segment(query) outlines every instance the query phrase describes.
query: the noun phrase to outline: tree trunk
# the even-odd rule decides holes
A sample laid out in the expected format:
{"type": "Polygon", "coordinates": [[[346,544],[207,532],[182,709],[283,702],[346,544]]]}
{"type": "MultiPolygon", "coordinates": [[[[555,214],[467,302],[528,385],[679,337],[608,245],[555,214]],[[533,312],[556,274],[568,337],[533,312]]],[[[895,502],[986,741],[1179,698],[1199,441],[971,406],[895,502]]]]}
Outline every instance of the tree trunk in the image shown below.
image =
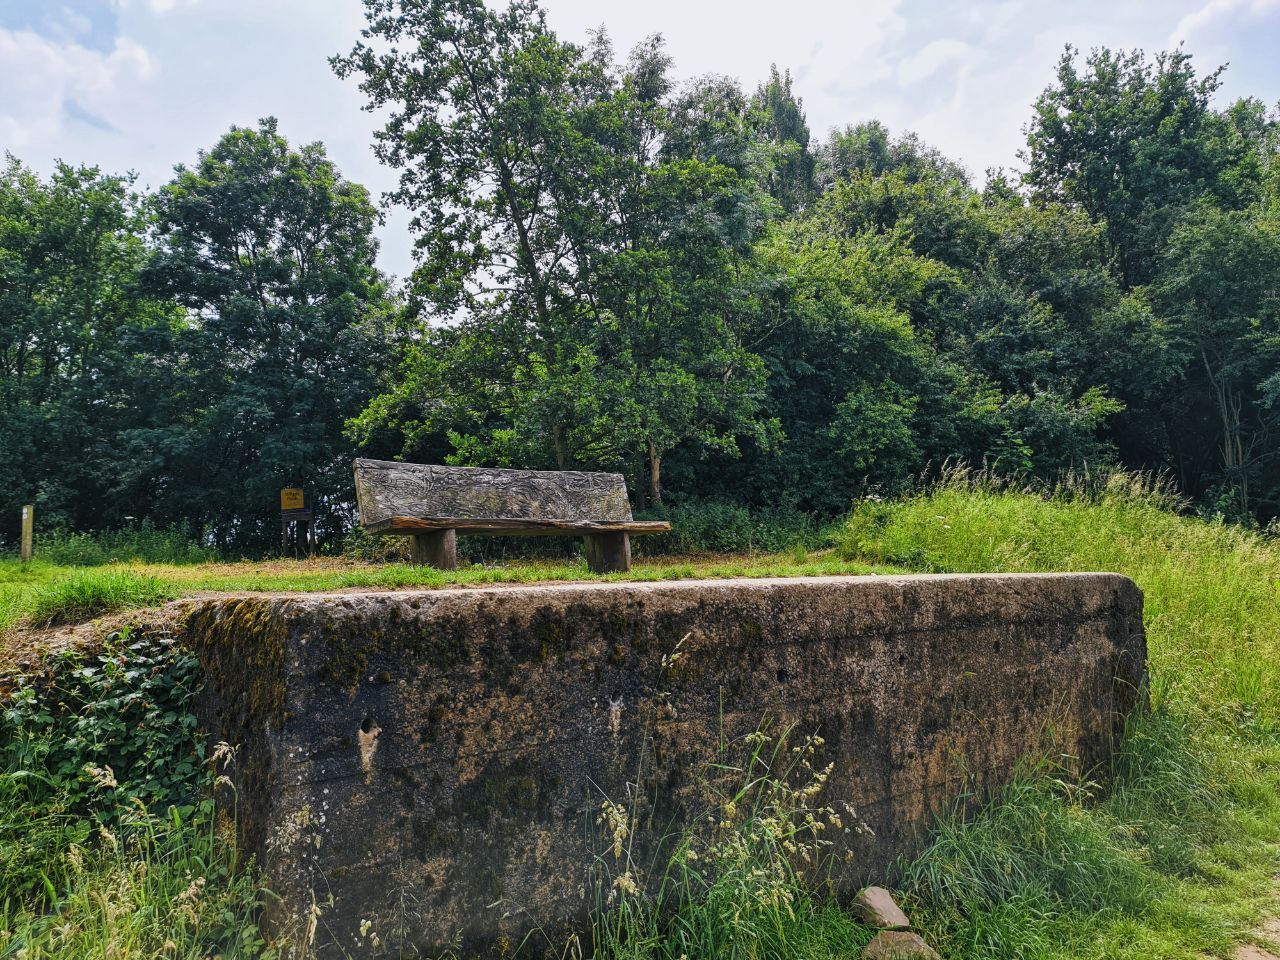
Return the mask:
{"type": "Polygon", "coordinates": [[[1221,379],[1215,375],[1207,356],[1202,349],[1201,358],[1215,393],[1215,398],[1222,425],[1222,440],[1221,449],[1225,479],[1235,486],[1242,514],[1249,514],[1249,494],[1243,425],[1241,416],[1242,398],[1238,392],[1233,391],[1225,376],[1221,379]]]}
{"type": "Polygon", "coordinates": [[[662,454],[658,450],[651,438],[648,442],[648,451],[650,467],[649,489],[650,499],[653,505],[662,505],[661,480],[661,466],[662,454]]]}
{"type": "Polygon", "coordinates": [[[556,424],[552,429],[552,433],[556,463],[559,470],[564,470],[568,469],[569,463],[569,456],[568,447],[563,426],[556,424]]]}

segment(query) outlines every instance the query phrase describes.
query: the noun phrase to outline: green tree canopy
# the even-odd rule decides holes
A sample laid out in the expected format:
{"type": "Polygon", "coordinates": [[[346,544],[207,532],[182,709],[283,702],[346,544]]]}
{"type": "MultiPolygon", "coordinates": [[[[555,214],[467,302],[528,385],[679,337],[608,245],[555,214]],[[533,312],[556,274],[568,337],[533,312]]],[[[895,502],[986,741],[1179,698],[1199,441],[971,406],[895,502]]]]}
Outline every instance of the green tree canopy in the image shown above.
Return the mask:
{"type": "Polygon", "coordinates": [[[165,399],[172,406],[163,424],[126,434],[134,471],[152,476],[157,496],[177,516],[196,520],[223,546],[251,547],[274,541],[279,488],[296,483],[311,490],[322,523],[337,524],[349,519],[351,443],[342,434],[344,420],[358,412],[371,391],[383,351],[379,326],[386,299],[385,284],[373,265],[376,248],[372,233],[376,212],[365,189],[342,178],[319,143],[292,149],[270,118],[255,128],[234,128],[190,167],[181,166],[156,198],[156,251],[146,273],[151,291],[185,307],[186,319],[158,366],[180,365],[181,391],[165,399]]]}
{"type": "Polygon", "coordinates": [[[150,508],[145,489],[133,486],[119,468],[118,448],[123,435],[152,421],[152,389],[162,395],[171,384],[166,377],[149,385],[141,358],[154,338],[168,336],[180,315],[172,304],[149,296],[140,286],[140,273],[149,255],[144,240],[148,217],[131,178],[108,175],[95,168],[58,164],[49,179],[42,179],[11,156],[0,175],[0,410],[0,508],[6,517],[16,517],[20,503],[37,502],[42,526],[88,527],[122,523],[127,516],[145,516],[150,508]]]}
{"type": "Polygon", "coordinates": [[[650,495],[660,501],[662,462],[679,444],[732,451],[739,435],[767,429],[753,419],[763,371],[742,340],[739,321],[749,309],[741,272],[762,221],[762,192],[720,151],[682,155],[663,146],[673,128],[667,58],[658,40],[644,42],[620,65],[602,32],[588,48],[564,42],[547,29],[541,11],[524,0],[494,11],[479,0],[434,0],[424,3],[366,0],[370,38],[334,63],[340,75],[359,74],[371,107],[391,110],[391,119],[378,136],[380,157],[401,172],[396,198],[414,210],[420,260],[412,288],[421,311],[451,329],[432,332],[408,349],[399,386],[370,407],[357,429],[400,424],[410,444],[424,432],[446,432],[457,439],[453,459],[507,462],[646,466],[650,495]]]}

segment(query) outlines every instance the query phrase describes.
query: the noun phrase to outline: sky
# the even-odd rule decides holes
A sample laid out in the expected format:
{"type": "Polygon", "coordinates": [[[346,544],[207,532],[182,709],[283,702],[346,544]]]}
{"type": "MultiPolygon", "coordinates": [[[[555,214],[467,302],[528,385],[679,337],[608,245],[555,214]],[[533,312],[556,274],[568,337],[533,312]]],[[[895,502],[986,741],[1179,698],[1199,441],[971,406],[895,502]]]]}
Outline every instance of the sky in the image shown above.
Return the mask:
{"type": "MultiPolygon", "coordinates": [[[[791,71],[813,132],[820,139],[829,128],[875,118],[897,131],[911,130],[967,167],[979,182],[988,166],[1014,167],[1034,99],[1049,82],[1064,46],[1160,50],[1184,44],[1202,71],[1228,62],[1220,102],[1253,95],[1274,106],[1280,99],[1280,0],[797,0],[542,0],[552,27],[565,39],[578,40],[603,23],[620,52],[654,32],[665,36],[679,78],[724,73],[752,90],[774,64],[791,71]]],[[[355,80],[338,80],[326,59],[352,46],[364,21],[360,0],[0,0],[0,148],[45,174],[57,160],[137,173],[140,185],[155,188],[170,178],[175,163],[190,163],[232,125],[252,125],[261,117],[276,116],[282,133],[296,144],[321,140],[344,175],[379,194],[394,185],[395,173],[379,165],[369,149],[377,118],[364,111],[355,80]]],[[[379,230],[382,269],[402,277],[413,267],[408,212],[391,209],[379,230]]]]}

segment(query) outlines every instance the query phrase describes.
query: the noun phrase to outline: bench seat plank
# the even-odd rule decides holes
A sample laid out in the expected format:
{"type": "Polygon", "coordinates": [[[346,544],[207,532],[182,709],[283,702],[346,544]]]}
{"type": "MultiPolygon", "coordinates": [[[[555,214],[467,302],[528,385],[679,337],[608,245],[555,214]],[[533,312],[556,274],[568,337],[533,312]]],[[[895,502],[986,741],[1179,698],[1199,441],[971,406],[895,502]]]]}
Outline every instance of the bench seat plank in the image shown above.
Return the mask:
{"type": "Polygon", "coordinates": [[[668,532],[671,528],[667,521],[611,521],[500,519],[429,518],[394,516],[366,525],[369,532],[385,534],[413,534],[437,530],[453,529],[463,533],[500,533],[506,535],[565,535],[599,533],[615,533],[644,534],[668,532]]]}

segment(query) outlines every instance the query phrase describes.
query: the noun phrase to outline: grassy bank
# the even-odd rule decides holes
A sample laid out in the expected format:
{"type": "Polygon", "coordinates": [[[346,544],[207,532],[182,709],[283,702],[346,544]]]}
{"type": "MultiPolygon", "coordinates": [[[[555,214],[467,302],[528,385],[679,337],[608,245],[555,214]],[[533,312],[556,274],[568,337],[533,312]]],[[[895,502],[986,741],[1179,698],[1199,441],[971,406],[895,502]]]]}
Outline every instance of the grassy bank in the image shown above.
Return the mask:
{"type": "Polygon", "coordinates": [[[1280,914],[1276,878],[1280,868],[1280,546],[1253,533],[1175,515],[1169,497],[1129,477],[1042,493],[960,480],[927,495],[892,504],[865,504],[851,519],[840,550],[846,558],[935,572],[988,571],[1115,570],[1133,577],[1144,590],[1151,671],[1151,711],[1132,719],[1122,750],[1107,771],[1077,771],[1067,758],[1044,758],[973,821],[944,820],[924,857],[905,867],[902,880],[932,937],[951,958],[1196,958],[1229,953],[1262,916],[1280,914]]]}

